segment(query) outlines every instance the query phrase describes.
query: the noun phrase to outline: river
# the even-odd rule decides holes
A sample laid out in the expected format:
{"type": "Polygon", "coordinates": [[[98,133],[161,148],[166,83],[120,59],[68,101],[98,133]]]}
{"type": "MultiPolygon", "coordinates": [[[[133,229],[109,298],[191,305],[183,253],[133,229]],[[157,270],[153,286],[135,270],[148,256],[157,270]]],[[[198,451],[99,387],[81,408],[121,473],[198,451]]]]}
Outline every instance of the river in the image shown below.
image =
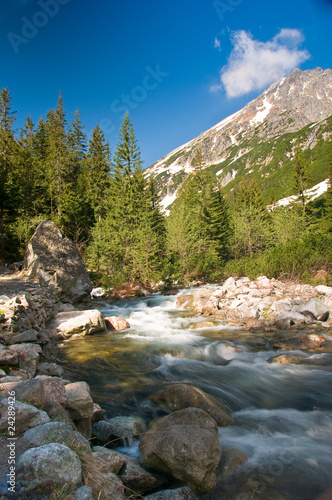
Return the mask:
{"type": "MultiPolygon", "coordinates": [[[[154,295],[141,299],[125,300],[111,304],[95,302],[105,316],[123,316],[130,322],[131,328],[122,332],[110,332],[98,334],[76,341],[66,342],[60,345],[58,355],[64,363],[65,377],[72,381],[84,380],[90,385],[92,398],[105,409],[109,418],[119,415],[141,416],[147,423],[166,413],[151,404],[147,396],[176,382],[192,384],[225,403],[236,420],[235,425],[218,429],[222,448],[234,448],[243,452],[248,456],[247,462],[235,472],[227,484],[219,485],[214,492],[201,498],[215,500],[312,500],[332,484],[332,374],[331,355],[322,349],[317,352],[295,351],[306,356],[305,364],[283,365],[267,361],[277,353],[270,346],[271,333],[254,333],[175,308],[176,296],[169,297],[154,295]]],[[[137,456],[137,443],[123,451],[137,456]]]]}

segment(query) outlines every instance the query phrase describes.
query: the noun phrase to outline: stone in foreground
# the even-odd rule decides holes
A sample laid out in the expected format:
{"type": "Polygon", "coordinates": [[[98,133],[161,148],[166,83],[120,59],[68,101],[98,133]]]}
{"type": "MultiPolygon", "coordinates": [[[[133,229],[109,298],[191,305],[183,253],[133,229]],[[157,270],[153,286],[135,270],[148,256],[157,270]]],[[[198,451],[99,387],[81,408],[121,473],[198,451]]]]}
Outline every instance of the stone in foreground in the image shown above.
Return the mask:
{"type": "Polygon", "coordinates": [[[63,496],[71,493],[82,484],[82,471],[79,457],[71,450],[67,446],[57,443],[53,443],[27,450],[19,459],[17,465],[17,470],[19,482],[26,491],[33,492],[44,491],[63,492],[63,496]]]}
{"type": "Polygon", "coordinates": [[[78,300],[87,295],[91,292],[93,286],[85,267],[82,258],[74,244],[67,237],[66,238],[52,221],[48,220],[39,224],[27,247],[24,259],[24,267],[28,272],[29,276],[33,276],[37,278],[42,286],[46,286],[52,290],[55,294],[60,296],[62,300],[74,301],[78,300]]]}
{"type": "Polygon", "coordinates": [[[183,410],[177,411],[157,421],[145,435],[142,439],[139,446],[141,463],[147,468],[157,472],[171,476],[182,481],[191,487],[195,493],[206,493],[215,489],[217,468],[221,457],[221,449],[218,439],[218,427],[214,419],[204,411],[196,408],[187,408],[183,410]]]}

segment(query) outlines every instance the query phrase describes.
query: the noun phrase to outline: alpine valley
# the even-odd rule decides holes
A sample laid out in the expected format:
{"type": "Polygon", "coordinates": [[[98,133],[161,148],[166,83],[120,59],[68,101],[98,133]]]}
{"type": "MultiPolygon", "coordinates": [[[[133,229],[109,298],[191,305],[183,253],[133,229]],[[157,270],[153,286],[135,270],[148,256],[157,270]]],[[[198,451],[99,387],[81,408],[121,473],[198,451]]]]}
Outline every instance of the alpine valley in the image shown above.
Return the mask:
{"type": "Polygon", "coordinates": [[[217,124],[191,141],[177,148],[145,171],[147,177],[154,177],[160,190],[161,204],[166,211],[177,197],[178,190],[183,181],[189,174],[194,172],[193,160],[197,149],[201,150],[205,165],[218,180],[218,185],[230,203],[234,200],[236,190],[241,182],[254,179],[262,191],[265,205],[295,194],[292,168],[296,148],[300,148],[303,152],[308,168],[309,184],[317,188],[309,193],[313,199],[328,189],[327,159],[331,145],[332,125],[332,70],[318,68],[311,70],[303,71],[296,69],[287,77],[273,84],[258,97],[249,103],[245,107],[217,124]]]}

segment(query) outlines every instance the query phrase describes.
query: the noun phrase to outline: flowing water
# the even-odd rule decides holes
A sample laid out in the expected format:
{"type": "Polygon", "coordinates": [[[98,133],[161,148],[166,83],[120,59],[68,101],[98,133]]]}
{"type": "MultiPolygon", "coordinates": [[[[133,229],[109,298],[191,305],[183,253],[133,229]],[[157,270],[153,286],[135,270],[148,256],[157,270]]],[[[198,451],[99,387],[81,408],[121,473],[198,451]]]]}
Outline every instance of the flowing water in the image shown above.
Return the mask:
{"type": "MultiPolygon", "coordinates": [[[[236,470],[224,483],[220,482],[214,492],[201,498],[217,500],[248,500],[252,499],[279,500],[311,500],[332,485],[332,355],[322,348],[314,352],[292,351],[306,356],[305,364],[289,365],[272,364],[267,361],[277,353],[270,346],[271,333],[253,333],[177,309],[175,305],[176,297],[153,296],[143,299],[127,300],[110,304],[97,302],[104,316],[122,316],[129,320],[131,328],[123,332],[107,332],[66,343],[59,347],[59,355],[65,364],[65,376],[72,381],[85,380],[90,386],[93,399],[105,409],[109,418],[119,415],[141,416],[147,422],[166,414],[149,402],[148,395],[177,382],[192,384],[224,402],[235,418],[235,425],[218,429],[222,449],[233,448],[243,451],[248,457],[247,462],[236,470]]],[[[136,444],[125,451],[134,455],[138,453],[136,444]]]]}

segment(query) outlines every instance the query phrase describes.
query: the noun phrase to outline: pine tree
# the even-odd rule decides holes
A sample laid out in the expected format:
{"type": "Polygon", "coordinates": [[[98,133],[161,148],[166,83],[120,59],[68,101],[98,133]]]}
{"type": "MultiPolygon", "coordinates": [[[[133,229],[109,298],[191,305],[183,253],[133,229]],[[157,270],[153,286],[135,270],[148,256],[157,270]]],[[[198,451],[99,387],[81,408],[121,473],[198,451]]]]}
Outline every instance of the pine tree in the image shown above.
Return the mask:
{"type": "Polygon", "coordinates": [[[69,128],[68,137],[68,144],[70,160],[70,177],[73,184],[77,183],[79,178],[83,171],[85,158],[87,149],[87,137],[84,131],[81,119],[80,111],[77,109],[74,114],[74,119],[71,124],[69,128]]]}
{"type": "Polygon", "coordinates": [[[64,200],[67,194],[66,189],[68,181],[70,182],[70,167],[68,141],[66,128],[67,124],[65,114],[62,93],[60,92],[56,109],[48,111],[46,126],[48,146],[47,151],[47,169],[51,203],[51,212],[54,217],[57,215],[59,222],[63,213],[63,208],[64,200]]]}
{"type": "Polygon", "coordinates": [[[270,225],[270,217],[264,205],[261,191],[253,179],[248,185],[242,184],[236,194],[236,204],[233,211],[234,239],[234,254],[236,258],[242,257],[244,255],[251,255],[256,252],[264,250],[268,245],[272,236],[270,225]]]}
{"type": "Polygon", "coordinates": [[[105,213],[105,199],[109,196],[110,178],[110,171],[111,167],[110,162],[110,150],[109,143],[106,141],[103,133],[98,124],[92,131],[92,136],[89,142],[88,150],[86,158],[84,175],[82,177],[82,181],[84,182],[87,199],[93,210],[96,221],[100,221],[105,213]]]}
{"type": "Polygon", "coordinates": [[[305,195],[304,193],[308,185],[307,168],[306,162],[303,154],[300,148],[297,148],[295,153],[294,166],[293,176],[294,180],[294,187],[298,196],[300,199],[304,208],[306,201],[305,195]]]}

